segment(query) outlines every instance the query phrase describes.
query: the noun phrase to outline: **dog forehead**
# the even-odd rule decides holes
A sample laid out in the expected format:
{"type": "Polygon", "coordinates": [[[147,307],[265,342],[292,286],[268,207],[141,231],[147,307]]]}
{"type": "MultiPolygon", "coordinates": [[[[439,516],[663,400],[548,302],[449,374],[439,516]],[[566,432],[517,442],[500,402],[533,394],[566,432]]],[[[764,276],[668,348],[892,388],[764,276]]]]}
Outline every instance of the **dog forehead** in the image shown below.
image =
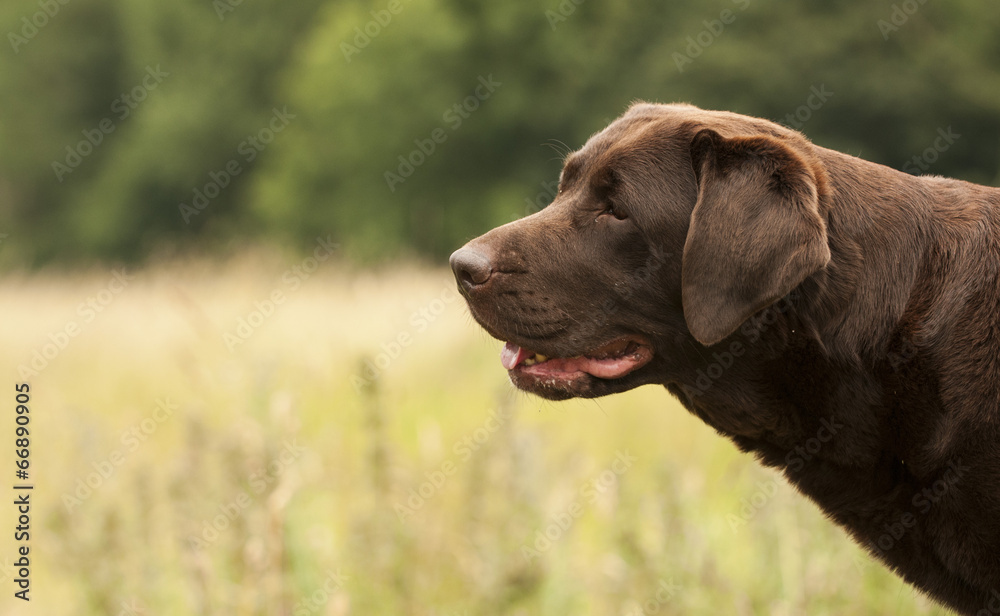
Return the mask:
{"type": "Polygon", "coordinates": [[[663,151],[686,145],[699,126],[725,124],[724,118],[715,118],[716,112],[706,111],[687,104],[667,104],[635,103],[623,115],[613,121],[605,128],[592,136],[572,158],[579,158],[573,164],[590,163],[605,165],[621,161],[633,160],[640,162],[657,158],[663,151]]]}
{"type": "Polygon", "coordinates": [[[672,168],[687,160],[693,137],[702,129],[710,128],[725,137],[748,136],[772,136],[791,143],[808,143],[801,134],[764,119],[723,111],[706,110],[687,104],[660,104],[639,102],[632,105],[625,113],[589,139],[582,148],[567,158],[566,168],[575,176],[579,171],[588,174],[607,168],[626,173],[647,173],[651,167],[672,168]]]}
{"type": "Polygon", "coordinates": [[[636,103],[604,129],[590,137],[580,149],[567,157],[561,177],[568,185],[593,186],[593,182],[612,176],[620,180],[617,191],[627,200],[631,213],[638,214],[649,209],[651,218],[659,218],[660,203],[688,203],[697,190],[697,183],[691,161],[690,147],[694,136],[703,128],[710,128],[727,137],[742,135],[779,135],[786,139],[799,134],[766,120],[722,111],[705,110],[688,104],[668,104],[636,103]]]}
{"type": "Polygon", "coordinates": [[[781,137],[791,137],[800,135],[795,131],[762,118],[725,111],[703,109],[686,103],[663,104],[647,103],[635,103],[607,128],[611,129],[620,123],[625,136],[633,129],[645,126],[655,126],[659,132],[668,134],[674,131],[692,135],[701,128],[710,128],[727,137],[742,135],[762,134],[781,137]]]}
{"type": "Polygon", "coordinates": [[[693,126],[682,119],[656,108],[654,113],[646,113],[639,115],[626,114],[593,137],[568,162],[574,174],[578,171],[592,177],[610,170],[628,183],[638,182],[653,175],[659,175],[685,163],[686,155],[694,130],[693,126]]]}

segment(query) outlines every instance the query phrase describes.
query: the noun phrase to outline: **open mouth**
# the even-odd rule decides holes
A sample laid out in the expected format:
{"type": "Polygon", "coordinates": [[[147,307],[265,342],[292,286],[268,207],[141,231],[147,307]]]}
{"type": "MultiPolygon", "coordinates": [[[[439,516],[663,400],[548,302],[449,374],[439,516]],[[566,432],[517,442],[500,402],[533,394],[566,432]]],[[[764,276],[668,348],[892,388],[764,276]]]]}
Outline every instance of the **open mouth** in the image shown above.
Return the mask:
{"type": "Polygon", "coordinates": [[[642,367],[652,359],[653,353],[651,346],[644,340],[630,336],[617,339],[587,353],[571,357],[549,357],[507,342],[501,352],[501,362],[507,370],[544,380],[554,385],[558,381],[571,382],[587,375],[601,379],[615,379],[620,378],[642,367]]]}

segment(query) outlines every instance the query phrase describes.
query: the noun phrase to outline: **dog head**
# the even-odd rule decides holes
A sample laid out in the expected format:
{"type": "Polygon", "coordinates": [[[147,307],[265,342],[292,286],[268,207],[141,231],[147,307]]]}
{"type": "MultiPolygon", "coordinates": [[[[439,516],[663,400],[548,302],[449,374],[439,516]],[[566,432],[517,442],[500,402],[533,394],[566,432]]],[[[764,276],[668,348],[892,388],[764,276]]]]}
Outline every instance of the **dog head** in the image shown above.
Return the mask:
{"type": "Polygon", "coordinates": [[[603,396],[649,383],[666,383],[687,352],[722,342],[751,316],[787,294],[830,261],[825,222],[820,210],[826,184],[824,170],[811,154],[811,146],[800,134],[768,121],[684,105],[637,104],[566,159],[554,201],[540,212],[490,231],[456,251],[449,260],[474,318],[493,336],[505,342],[501,360],[515,386],[550,399],[603,396]]]}

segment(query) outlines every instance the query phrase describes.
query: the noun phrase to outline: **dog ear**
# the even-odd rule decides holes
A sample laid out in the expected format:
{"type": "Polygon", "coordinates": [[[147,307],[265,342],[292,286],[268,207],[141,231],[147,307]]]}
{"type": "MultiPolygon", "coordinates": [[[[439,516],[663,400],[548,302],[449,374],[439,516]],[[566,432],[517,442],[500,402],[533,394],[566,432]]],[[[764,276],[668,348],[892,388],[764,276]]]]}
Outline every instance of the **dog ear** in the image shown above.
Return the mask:
{"type": "Polygon", "coordinates": [[[806,278],[825,266],[830,258],[825,223],[818,211],[818,192],[816,178],[802,158],[776,138],[763,136],[725,138],[712,129],[702,129],[692,139],[691,156],[699,188],[683,251],[682,272],[682,302],[686,322],[692,335],[705,346],[715,344],[734,332],[749,317],[789,293],[806,278]]]}

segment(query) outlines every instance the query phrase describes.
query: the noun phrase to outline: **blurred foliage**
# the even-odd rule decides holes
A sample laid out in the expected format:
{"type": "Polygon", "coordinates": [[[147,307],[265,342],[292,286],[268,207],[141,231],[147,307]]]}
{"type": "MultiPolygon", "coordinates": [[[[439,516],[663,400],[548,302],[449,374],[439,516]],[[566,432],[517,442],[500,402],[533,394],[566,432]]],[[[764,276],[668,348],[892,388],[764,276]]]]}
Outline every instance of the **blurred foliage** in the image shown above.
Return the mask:
{"type": "Polygon", "coordinates": [[[882,1],[871,3],[737,0],[615,3],[605,0],[549,0],[541,5],[453,0],[301,1],[181,0],[162,4],[128,0],[9,0],[0,7],[0,30],[7,38],[0,60],[0,222],[2,262],[26,264],[114,259],[139,260],[166,250],[230,251],[248,243],[273,241],[303,247],[330,233],[352,257],[366,260],[411,255],[440,258],[469,237],[531,211],[530,202],[546,203],[560,165],[560,150],[576,147],[634,100],[681,101],[766,117],[797,126],[817,143],[898,168],[995,184],[1000,166],[1000,13],[986,0],[882,1]],[[926,151],[948,126],[961,137],[944,152],[926,151]],[[268,134],[275,111],[287,110],[287,126],[268,134]],[[806,108],[814,88],[829,93],[816,109],[806,108]],[[152,70],[166,75],[149,90],[142,84],[152,70]]]}

